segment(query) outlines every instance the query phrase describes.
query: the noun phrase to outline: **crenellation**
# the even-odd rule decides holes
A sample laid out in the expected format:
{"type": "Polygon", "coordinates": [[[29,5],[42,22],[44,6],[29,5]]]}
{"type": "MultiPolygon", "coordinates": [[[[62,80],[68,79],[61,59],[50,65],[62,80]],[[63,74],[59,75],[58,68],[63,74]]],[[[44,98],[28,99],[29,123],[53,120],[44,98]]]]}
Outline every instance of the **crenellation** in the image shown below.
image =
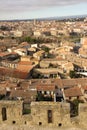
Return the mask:
{"type": "Polygon", "coordinates": [[[76,126],[78,127],[82,125],[83,127],[87,127],[86,123],[87,115],[87,103],[80,103],[79,106],[79,111],[77,116],[75,117],[70,117],[70,104],[68,103],[62,102],[64,103],[56,102],[32,102],[30,106],[31,110],[31,113],[27,114],[23,114],[23,102],[21,101],[0,101],[0,124],[5,124],[12,125],[10,124],[19,125],[28,125],[28,126],[32,125],[36,127],[41,126],[43,128],[44,126],[51,127],[65,127],[76,126]],[[4,113],[2,112],[3,110],[4,112],[4,113]],[[3,115],[4,114],[6,115],[3,115]]]}

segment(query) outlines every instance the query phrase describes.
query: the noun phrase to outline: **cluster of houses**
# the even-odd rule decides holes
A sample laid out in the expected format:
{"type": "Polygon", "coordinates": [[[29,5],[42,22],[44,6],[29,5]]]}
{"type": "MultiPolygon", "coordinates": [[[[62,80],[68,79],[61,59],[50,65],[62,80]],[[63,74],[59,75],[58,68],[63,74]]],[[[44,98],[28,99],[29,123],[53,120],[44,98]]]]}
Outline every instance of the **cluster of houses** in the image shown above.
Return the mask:
{"type": "Polygon", "coordinates": [[[67,45],[64,44],[59,47],[56,47],[55,49],[55,44],[50,43],[44,44],[43,42],[41,46],[37,43],[32,43],[24,42],[20,43],[17,47],[13,47],[9,48],[5,51],[0,52],[0,70],[2,70],[0,74],[3,77],[7,76],[7,78],[10,74],[10,77],[14,77],[23,79],[34,78],[56,78],[54,77],[59,78],[63,77],[60,75],[65,75],[66,78],[70,78],[69,74],[71,70],[72,71],[81,69],[86,70],[87,67],[86,62],[87,64],[86,53],[83,58],[83,55],[81,50],[84,50],[84,54],[86,52],[87,40],[87,38],[83,38],[83,40],[81,40],[81,46],[78,51],[78,54],[74,53],[74,46],[70,45],[67,43],[66,43],[67,45]],[[84,49],[85,47],[85,51],[84,49]]]}
{"type": "Polygon", "coordinates": [[[44,51],[40,50],[37,50],[37,44],[35,44],[28,46],[30,45],[26,42],[21,43],[17,48],[12,47],[14,48],[8,48],[6,52],[1,52],[0,55],[1,62],[0,63],[0,69],[2,70],[1,74],[2,72],[2,75],[7,74],[9,77],[9,72],[12,76],[13,74],[13,77],[17,76],[18,78],[22,78],[24,79],[29,77],[31,73],[33,68],[35,68],[36,65],[37,67],[38,62],[43,55],[44,55],[44,51]]]}
{"type": "MultiPolygon", "coordinates": [[[[87,91],[86,82],[86,78],[71,79],[70,75],[70,71],[76,71],[80,69],[86,70],[87,68],[86,49],[87,51],[87,37],[81,39],[81,45],[78,49],[78,53],[75,53],[74,49],[76,45],[72,43],[64,41],[62,44],[62,42],[58,43],[36,43],[22,42],[18,44],[15,46],[4,48],[0,50],[0,86],[1,100],[2,98],[11,99],[22,99],[27,101],[38,100],[45,100],[60,101],[64,101],[68,99],[72,99],[73,97],[77,98],[81,98],[85,103],[87,99],[86,95],[87,91]]],[[[59,37],[56,36],[63,35],[68,35],[73,32],[77,33],[86,32],[87,28],[83,28],[85,27],[87,23],[86,21],[74,22],[67,22],[45,21],[33,21],[25,22],[21,21],[23,22],[9,23],[4,23],[4,26],[11,26],[11,29],[6,31],[6,32],[11,31],[9,32],[13,34],[11,36],[19,37],[26,36],[31,26],[31,31],[33,32],[33,36],[38,37],[43,35],[48,37],[50,35],[58,39],[59,37]],[[22,29],[23,33],[19,31],[17,31],[22,29]]],[[[4,32],[3,27],[1,32],[4,32]]]]}
{"type": "Polygon", "coordinates": [[[17,38],[15,37],[20,37],[28,35],[32,35],[36,37],[44,37],[55,36],[59,36],[59,37],[63,35],[67,36],[71,34],[71,33],[82,34],[84,35],[87,34],[87,22],[85,19],[82,21],[69,21],[71,20],[59,22],[55,20],[48,20],[42,21],[44,20],[39,21],[41,20],[24,21],[8,22],[0,22],[0,37],[12,37],[17,38]]]}
{"type": "Polygon", "coordinates": [[[26,80],[17,81],[13,82],[10,80],[0,82],[0,99],[11,100],[22,100],[29,103],[33,101],[47,101],[60,102],[64,102],[71,101],[75,99],[78,99],[82,101],[83,102],[87,102],[87,78],[79,78],[75,79],[41,79],[33,79],[25,81],[26,80]]]}

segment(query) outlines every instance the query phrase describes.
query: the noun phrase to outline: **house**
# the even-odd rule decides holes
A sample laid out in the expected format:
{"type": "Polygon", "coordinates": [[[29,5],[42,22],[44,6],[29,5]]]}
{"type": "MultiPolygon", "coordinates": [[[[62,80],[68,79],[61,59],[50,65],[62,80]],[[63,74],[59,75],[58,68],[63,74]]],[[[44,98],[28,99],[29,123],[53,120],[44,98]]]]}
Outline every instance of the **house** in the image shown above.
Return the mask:
{"type": "Polygon", "coordinates": [[[87,85],[84,85],[81,87],[84,94],[84,98],[87,103],[87,85]]]}
{"type": "Polygon", "coordinates": [[[64,89],[65,100],[69,100],[78,99],[83,99],[83,93],[81,89],[81,88],[78,87],[80,86],[76,86],[72,87],[64,89]]]}
{"type": "Polygon", "coordinates": [[[81,48],[79,50],[79,55],[85,58],[87,58],[87,37],[83,38],[81,40],[81,48]]]}
{"type": "Polygon", "coordinates": [[[33,56],[34,52],[35,53],[37,49],[34,47],[32,47],[28,49],[28,55],[33,56]]]}
{"type": "Polygon", "coordinates": [[[14,37],[22,37],[23,33],[22,31],[17,30],[15,31],[10,31],[11,35],[14,37]]]}
{"type": "Polygon", "coordinates": [[[4,60],[8,58],[10,54],[9,52],[0,52],[0,60],[4,60]]]}
{"type": "Polygon", "coordinates": [[[63,71],[57,68],[38,68],[40,69],[35,68],[34,71],[36,73],[41,75],[45,78],[60,78],[58,74],[59,73],[63,73],[63,71]]]}
{"type": "Polygon", "coordinates": [[[45,53],[45,51],[41,50],[39,51],[37,51],[37,52],[33,54],[33,57],[39,60],[40,60],[44,57],[45,53]]]}
{"type": "Polygon", "coordinates": [[[1,101],[4,97],[5,99],[6,93],[6,89],[2,89],[4,90],[0,90],[0,99],[1,101]]]}
{"type": "Polygon", "coordinates": [[[62,90],[59,86],[60,85],[55,85],[55,81],[54,83],[48,82],[50,81],[46,82],[45,79],[43,82],[41,81],[42,82],[36,85],[37,93],[38,96],[41,96],[41,99],[39,100],[43,100],[50,101],[48,100],[56,102],[60,102],[64,99],[63,95],[63,91],[62,90]]]}
{"type": "Polygon", "coordinates": [[[40,62],[40,67],[43,68],[48,68],[50,65],[51,64],[58,67],[59,66],[67,62],[66,61],[66,60],[62,58],[44,58],[46,59],[42,59],[40,62]]]}
{"type": "Polygon", "coordinates": [[[30,62],[32,58],[31,56],[21,56],[20,60],[23,61],[25,61],[30,62]]]}
{"type": "Polygon", "coordinates": [[[30,44],[27,42],[23,42],[19,44],[18,47],[19,48],[26,48],[26,49],[30,48],[30,44]]]}
{"type": "Polygon", "coordinates": [[[33,32],[34,36],[38,37],[42,35],[42,34],[43,33],[38,30],[37,30],[33,32]]]}
{"type": "Polygon", "coordinates": [[[56,28],[52,28],[51,27],[50,32],[52,36],[57,36],[58,34],[58,30],[56,28]]]}
{"type": "Polygon", "coordinates": [[[13,100],[24,100],[22,101],[27,102],[36,101],[36,97],[37,93],[36,91],[32,91],[20,90],[12,90],[10,93],[10,94],[9,98],[13,100]]]}
{"type": "Polygon", "coordinates": [[[55,85],[54,84],[50,85],[52,84],[40,84],[36,86],[37,92],[38,93],[42,94],[42,95],[50,97],[48,96],[52,96],[53,99],[54,97],[55,85]]]}
{"type": "Polygon", "coordinates": [[[85,85],[83,86],[82,87],[82,88],[84,92],[84,94],[87,94],[87,86],[85,85]]]}
{"type": "Polygon", "coordinates": [[[31,62],[29,62],[25,61],[26,62],[23,61],[21,62],[19,62],[17,66],[16,70],[22,73],[25,73],[26,74],[26,78],[29,78],[27,77],[31,76],[32,71],[35,66],[31,64],[33,63],[31,62]]]}
{"type": "Polygon", "coordinates": [[[6,78],[10,77],[22,79],[26,79],[30,77],[32,72],[33,66],[31,65],[32,66],[22,65],[17,65],[19,66],[13,69],[13,68],[4,67],[0,67],[0,76],[4,77],[2,78],[8,77],[6,78]],[[25,68],[24,69],[24,67],[25,67],[25,68]]]}
{"type": "Polygon", "coordinates": [[[6,61],[2,61],[1,64],[1,66],[10,68],[14,68],[13,69],[17,67],[17,62],[6,61]]]}
{"type": "MultiPolygon", "coordinates": [[[[1,66],[11,68],[16,68],[17,66],[17,62],[18,62],[20,57],[17,53],[13,52],[10,53],[9,52],[7,56],[2,58],[1,65],[1,66]]],[[[4,56],[4,55],[3,54],[3,56],[4,56]]]]}
{"type": "Polygon", "coordinates": [[[63,68],[63,71],[66,73],[68,73],[72,70],[74,70],[74,66],[72,62],[67,62],[63,64],[62,63],[61,68],[63,68]]]}
{"type": "Polygon", "coordinates": [[[37,48],[38,46],[38,44],[36,43],[32,44],[29,46],[32,48],[37,48]]]}
{"type": "Polygon", "coordinates": [[[14,52],[15,52],[21,56],[26,56],[27,54],[27,49],[25,48],[17,48],[19,49],[15,49],[14,52]]]}

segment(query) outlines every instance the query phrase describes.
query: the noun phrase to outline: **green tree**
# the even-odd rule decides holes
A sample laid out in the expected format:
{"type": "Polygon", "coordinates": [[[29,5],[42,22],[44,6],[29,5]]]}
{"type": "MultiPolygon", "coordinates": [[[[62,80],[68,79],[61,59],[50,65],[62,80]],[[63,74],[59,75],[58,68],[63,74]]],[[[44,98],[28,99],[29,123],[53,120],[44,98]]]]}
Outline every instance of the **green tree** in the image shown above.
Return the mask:
{"type": "Polygon", "coordinates": [[[42,48],[45,52],[49,53],[50,48],[46,47],[42,47],[42,48]]]}
{"type": "Polygon", "coordinates": [[[31,37],[29,36],[25,36],[27,37],[22,37],[20,40],[20,42],[24,42],[37,43],[42,43],[44,40],[40,38],[31,37]]]}
{"type": "Polygon", "coordinates": [[[75,99],[71,102],[71,117],[79,116],[78,115],[79,102],[80,103],[84,103],[84,101],[83,100],[75,99]]]}
{"type": "Polygon", "coordinates": [[[69,74],[70,77],[73,78],[81,78],[81,75],[76,73],[75,71],[70,71],[69,74]]]}
{"type": "Polygon", "coordinates": [[[43,97],[42,93],[38,93],[36,97],[36,101],[44,101],[44,95],[43,97]]]}

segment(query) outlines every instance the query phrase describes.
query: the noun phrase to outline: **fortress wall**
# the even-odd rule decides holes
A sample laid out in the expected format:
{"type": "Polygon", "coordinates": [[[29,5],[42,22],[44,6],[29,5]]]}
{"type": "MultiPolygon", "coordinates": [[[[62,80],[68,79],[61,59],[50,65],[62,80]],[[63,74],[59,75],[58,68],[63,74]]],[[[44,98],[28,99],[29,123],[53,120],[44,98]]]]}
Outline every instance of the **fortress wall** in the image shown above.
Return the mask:
{"type": "Polygon", "coordinates": [[[83,104],[79,104],[79,124],[83,126],[86,126],[87,128],[87,103],[81,103],[83,104]]]}
{"type": "Polygon", "coordinates": [[[32,123],[36,125],[40,125],[47,126],[45,125],[52,126],[60,126],[60,125],[62,126],[70,124],[70,113],[69,104],[63,103],[65,104],[63,104],[56,102],[35,102],[31,103],[31,111],[32,119],[32,123]],[[51,110],[51,119],[52,117],[51,121],[52,120],[50,124],[48,120],[48,111],[51,110]]]}
{"type": "Polygon", "coordinates": [[[20,120],[22,116],[22,102],[16,101],[0,101],[0,114],[1,112],[0,117],[0,123],[8,123],[12,124],[10,123],[16,124],[17,122],[17,124],[22,121],[20,120]]]}
{"type": "Polygon", "coordinates": [[[0,124],[9,124],[26,125],[32,125],[37,127],[42,126],[42,127],[46,126],[59,127],[63,126],[65,127],[74,126],[72,125],[78,126],[87,127],[87,103],[83,103],[79,104],[79,112],[78,116],[74,117],[75,118],[70,118],[70,105],[69,103],[51,102],[32,102],[31,105],[31,113],[29,114],[23,114],[23,102],[21,101],[0,101],[0,124]]]}

